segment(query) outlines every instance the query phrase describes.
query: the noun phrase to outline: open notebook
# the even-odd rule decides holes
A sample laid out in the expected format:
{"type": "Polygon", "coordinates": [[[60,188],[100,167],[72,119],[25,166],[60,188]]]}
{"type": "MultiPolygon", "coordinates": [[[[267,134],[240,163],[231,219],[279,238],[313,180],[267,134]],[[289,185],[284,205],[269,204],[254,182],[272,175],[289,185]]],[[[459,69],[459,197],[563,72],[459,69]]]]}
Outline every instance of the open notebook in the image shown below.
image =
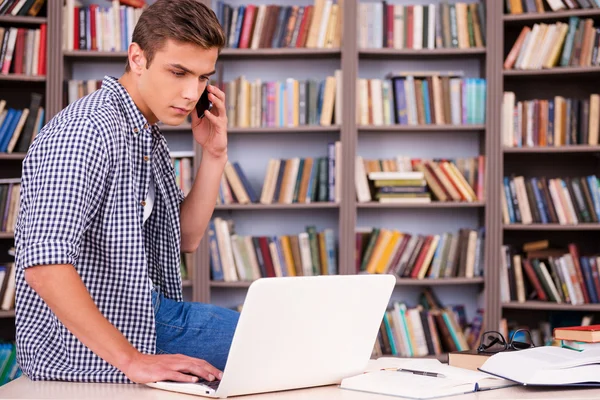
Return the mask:
{"type": "Polygon", "coordinates": [[[519,351],[498,353],[489,358],[479,369],[494,376],[501,377],[525,385],[562,386],[600,386],[600,349],[594,349],[579,351],[551,346],[543,346],[519,351]]]}
{"type": "Polygon", "coordinates": [[[450,366],[443,364],[435,359],[408,359],[384,357],[378,359],[376,363],[372,364],[370,370],[363,374],[343,379],[339,387],[345,389],[417,399],[429,399],[509,386],[515,385],[514,383],[479,372],[450,366]],[[444,377],[437,377],[421,375],[408,372],[398,371],[398,369],[405,369],[440,374],[444,377]]]}

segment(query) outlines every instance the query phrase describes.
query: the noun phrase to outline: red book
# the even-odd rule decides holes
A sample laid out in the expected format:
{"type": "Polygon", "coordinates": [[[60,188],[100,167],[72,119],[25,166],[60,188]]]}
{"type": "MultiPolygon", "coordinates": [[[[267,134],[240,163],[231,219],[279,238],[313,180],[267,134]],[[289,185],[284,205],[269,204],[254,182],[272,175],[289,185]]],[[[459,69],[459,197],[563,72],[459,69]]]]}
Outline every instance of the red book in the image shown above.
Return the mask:
{"type": "Polygon", "coordinates": [[[301,48],[305,47],[308,31],[309,26],[312,19],[313,9],[314,6],[310,5],[305,7],[304,13],[299,29],[298,36],[296,42],[296,47],[301,48]]]}
{"type": "Polygon", "coordinates": [[[563,327],[554,329],[554,336],[555,340],[568,340],[585,342],[592,343],[600,342],[600,325],[596,324],[597,325],[581,326],[563,327]]]}
{"type": "Polygon", "coordinates": [[[73,28],[74,32],[73,39],[73,49],[75,50],[79,50],[79,7],[75,6],[73,9],[74,15],[74,24],[73,28]]]}
{"type": "Polygon", "coordinates": [[[522,264],[528,278],[530,282],[534,288],[537,294],[539,300],[543,301],[547,301],[548,299],[544,290],[539,280],[531,263],[529,259],[523,259],[522,264]]]}
{"type": "Polygon", "coordinates": [[[47,56],[46,52],[47,46],[47,24],[40,24],[40,42],[38,60],[38,72],[37,70],[38,75],[42,76],[46,75],[46,64],[47,56]]]}
{"type": "Polygon", "coordinates": [[[581,288],[583,295],[585,304],[590,304],[590,298],[587,289],[582,269],[580,264],[579,251],[576,245],[572,243],[568,245],[569,252],[571,255],[573,261],[578,282],[581,288]]]}
{"type": "Polygon", "coordinates": [[[98,8],[98,4],[92,4],[89,6],[90,22],[90,26],[91,46],[91,50],[93,51],[97,51],[98,49],[97,44],[96,17],[96,13],[98,8]]]}
{"type": "Polygon", "coordinates": [[[254,5],[247,5],[245,10],[240,41],[238,48],[249,48],[249,46],[253,30],[256,14],[257,7],[254,5]]]}
{"type": "Polygon", "coordinates": [[[23,28],[18,28],[17,33],[14,51],[12,61],[13,73],[18,74],[24,74],[24,64],[23,66],[24,58],[27,29],[23,28]]]}
{"type": "Polygon", "coordinates": [[[406,9],[405,23],[406,25],[405,35],[406,49],[413,49],[413,27],[414,21],[413,16],[414,6],[410,5],[406,9]]]}
{"type": "Polygon", "coordinates": [[[388,48],[393,48],[394,46],[393,35],[394,37],[394,5],[389,4],[391,5],[387,5],[387,31],[386,33],[387,43],[383,44],[388,48]]]}

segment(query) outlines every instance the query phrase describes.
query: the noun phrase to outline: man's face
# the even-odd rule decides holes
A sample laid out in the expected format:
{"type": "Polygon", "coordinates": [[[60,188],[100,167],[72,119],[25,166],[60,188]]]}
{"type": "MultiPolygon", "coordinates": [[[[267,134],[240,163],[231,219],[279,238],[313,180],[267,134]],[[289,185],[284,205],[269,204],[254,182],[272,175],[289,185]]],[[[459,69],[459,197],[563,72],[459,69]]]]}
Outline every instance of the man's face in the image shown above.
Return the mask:
{"type": "Polygon", "coordinates": [[[203,49],[196,45],[167,40],[164,46],[156,52],[149,68],[141,68],[138,83],[138,90],[144,102],[151,114],[150,119],[162,121],[165,125],[178,125],[185,121],[186,117],[194,110],[195,105],[208,84],[209,76],[214,73],[218,52],[217,48],[203,49]]]}

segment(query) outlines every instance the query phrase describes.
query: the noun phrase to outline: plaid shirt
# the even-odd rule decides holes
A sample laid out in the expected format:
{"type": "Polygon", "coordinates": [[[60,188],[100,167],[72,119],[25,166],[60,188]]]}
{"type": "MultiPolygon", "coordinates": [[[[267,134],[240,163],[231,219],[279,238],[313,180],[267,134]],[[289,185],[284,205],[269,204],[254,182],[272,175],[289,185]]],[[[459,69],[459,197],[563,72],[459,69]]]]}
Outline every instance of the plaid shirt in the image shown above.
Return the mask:
{"type": "Polygon", "coordinates": [[[58,319],[24,279],[24,269],[34,265],[70,264],[74,266],[102,314],[142,353],[154,354],[156,337],[154,315],[151,300],[151,286],[157,287],[166,297],[182,301],[180,269],[180,229],[179,208],[184,193],[177,187],[166,141],[156,125],[149,124],[124,88],[115,78],[105,77],[100,89],[68,106],[52,119],[37,136],[23,163],[20,210],[15,234],[16,252],[16,332],[18,361],[24,373],[34,380],[56,380],[123,383],[130,382],[125,375],[84,346],[58,319]],[[143,224],[143,212],[152,176],[156,186],[154,207],[148,220],[143,224]]]}

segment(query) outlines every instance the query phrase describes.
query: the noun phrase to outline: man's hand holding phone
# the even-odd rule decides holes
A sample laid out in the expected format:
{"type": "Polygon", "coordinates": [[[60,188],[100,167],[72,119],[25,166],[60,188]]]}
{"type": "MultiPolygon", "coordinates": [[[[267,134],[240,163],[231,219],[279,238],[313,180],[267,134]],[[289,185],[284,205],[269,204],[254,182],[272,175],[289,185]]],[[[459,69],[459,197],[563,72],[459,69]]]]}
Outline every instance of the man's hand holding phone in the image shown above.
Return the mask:
{"type": "Polygon", "coordinates": [[[225,94],[215,86],[209,84],[196,106],[196,110],[192,112],[192,128],[194,139],[203,147],[203,155],[209,155],[215,158],[221,158],[227,154],[227,118],[225,104],[225,94]],[[203,113],[202,117],[199,116],[198,112],[203,113]]]}

